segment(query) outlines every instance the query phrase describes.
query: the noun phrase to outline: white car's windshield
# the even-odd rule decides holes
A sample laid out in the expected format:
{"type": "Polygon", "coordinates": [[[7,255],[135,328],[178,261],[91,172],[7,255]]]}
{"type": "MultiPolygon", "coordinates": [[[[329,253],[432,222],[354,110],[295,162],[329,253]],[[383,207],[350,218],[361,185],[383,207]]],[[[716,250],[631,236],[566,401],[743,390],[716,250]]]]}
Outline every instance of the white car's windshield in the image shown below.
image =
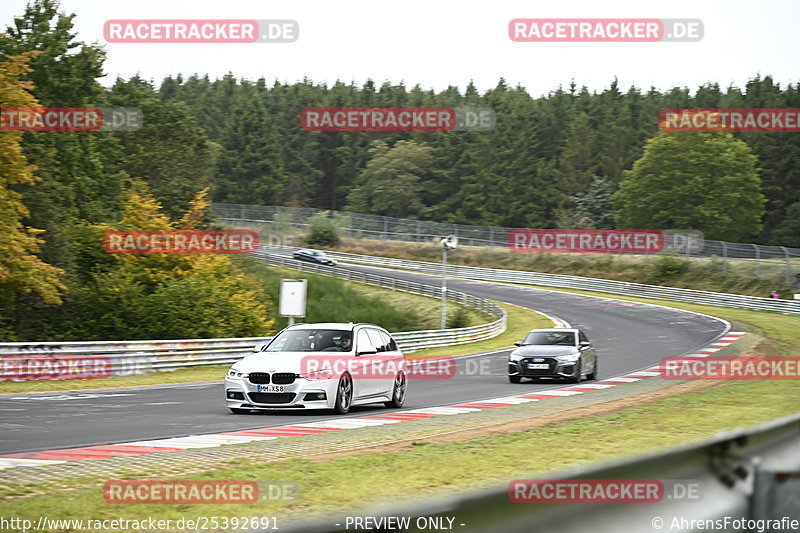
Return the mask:
{"type": "Polygon", "coordinates": [[[264,352],[314,352],[321,351],[350,352],[352,347],[352,332],[344,330],[320,329],[292,329],[281,332],[268,346],[264,352]]]}
{"type": "Polygon", "coordinates": [[[524,345],[558,345],[575,346],[575,332],[533,332],[528,334],[523,342],[524,345]]]}

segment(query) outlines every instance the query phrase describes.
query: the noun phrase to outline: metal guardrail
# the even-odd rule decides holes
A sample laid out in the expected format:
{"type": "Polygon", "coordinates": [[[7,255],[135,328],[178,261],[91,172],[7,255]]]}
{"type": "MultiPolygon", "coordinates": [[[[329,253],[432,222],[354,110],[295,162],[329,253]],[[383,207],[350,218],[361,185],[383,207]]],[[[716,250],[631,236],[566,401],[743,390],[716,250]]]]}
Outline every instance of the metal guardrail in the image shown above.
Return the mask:
{"type": "MultiPolygon", "coordinates": [[[[44,368],[48,360],[65,362],[80,357],[102,357],[106,362],[107,370],[114,375],[127,375],[159,370],[173,370],[177,368],[213,365],[232,364],[251,352],[255,344],[268,341],[273,337],[251,337],[247,338],[121,341],[47,342],[0,343],[0,366],[4,357],[39,359],[36,369],[44,368]]],[[[506,312],[491,301],[458,291],[447,291],[450,300],[476,309],[495,318],[492,322],[470,327],[439,330],[425,330],[392,333],[400,348],[407,353],[426,348],[450,346],[488,339],[498,335],[506,330],[506,312]]],[[[257,257],[275,264],[310,272],[325,274],[399,291],[438,298],[442,294],[439,286],[404,281],[382,276],[341,270],[258,253],[257,257]]],[[[4,374],[0,367],[0,380],[4,374]]]]}
{"type": "MultiPolygon", "coordinates": [[[[726,432],[712,439],[647,455],[544,476],[552,480],[660,480],[666,487],[674,483],[698,487],[696,497],[679,498],[670,492],[659,501],[628,503],[512,503],[507,484],[478,493],[427,499],[423,502],[364,511],[357,510],[308,523],[287,525],[281,529],[311,533],[353,531],[354,527],[347,528],[349,516],[370,517],[374,523],[382,517],[409,517],[409,526],[402,531],[430,531],[429,527],[419,527],[441,520],[445,525],[453,518],[453,531],[495,531],[527,533],[531,531],[556,531],[560,533],[598,533],[675,531],[688,532],[715,530],[720,531],[795,531],[799,527],[764,527],[766,520],[800,520],[800,413],[756,427],[726,432]],[[734,520],[741,520],[742,527],[735,527],[734,520]],[[723,525],[708,525],[718,519],[723,525]]],[[[543,479],[541,473],[528,478],[543,479]]],[[[570,453],[567,449],[549,453],[570,453]]]]}
{"type": "MultiPolygon", "coordinates": [[[[664,299],[708,305],[777,312],[787,314],[800,314],[800,300],[786,300],[659,286],[593,278],[523,271],[464,266],[450,264],[448,268],[448,275],[467,279],[579,289],[646,298],[664,299]]],[[[434,274],[442,274],[442,265],[437,263],[370,256],[337,252],[326,252],[342,261],[353,264],[397,269],[434,274]]]]}
{"type": "Polygon", "coordinates": [[[183,367],[229,364],[234,363],[250,352],[255,344],[268,340],[272,337],[252,337],[246,338],[212,339],[147,340],[135,341],[85,341],[0,343],[0,365],[4,364],[2,359],[12,357],[16,359],[28,358],[40,361],[32,367],[40,371],[47,365],[48,359],[54,364],[58,361],[64,364],[71,360],[92,357],[96,358],[101,357],[106,361],[108,373],[121,376],[142,373],[157,370],[172,370],[183,367]]]}

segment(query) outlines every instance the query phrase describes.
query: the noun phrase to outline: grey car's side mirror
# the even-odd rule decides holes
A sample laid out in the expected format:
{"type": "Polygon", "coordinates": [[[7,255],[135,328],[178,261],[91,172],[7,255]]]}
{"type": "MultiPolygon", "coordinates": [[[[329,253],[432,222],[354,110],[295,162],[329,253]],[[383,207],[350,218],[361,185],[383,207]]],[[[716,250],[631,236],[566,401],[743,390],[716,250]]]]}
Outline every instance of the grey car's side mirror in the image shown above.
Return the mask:
{"type": "Polygon", "coordinates": [[[520,341],[516,341],[515,343],[514,341],[514,345],[518,347],[522,346],[524,344],[520,341]]]}

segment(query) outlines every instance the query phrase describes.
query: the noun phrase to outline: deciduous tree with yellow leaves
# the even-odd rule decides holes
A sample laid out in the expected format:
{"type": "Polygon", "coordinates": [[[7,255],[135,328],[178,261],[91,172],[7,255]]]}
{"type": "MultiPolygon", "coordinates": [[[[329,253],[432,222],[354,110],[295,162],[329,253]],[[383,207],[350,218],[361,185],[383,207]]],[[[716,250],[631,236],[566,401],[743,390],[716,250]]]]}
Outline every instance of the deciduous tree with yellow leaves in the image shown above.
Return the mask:
{"type": "MultiPolygon", "coordinates": [[[[35,183],[38,179],[35,174],[36,168],[28,163],[21,146],[22,132],[4,131],[0,126],[0,303],[4,300],[8,303],[21,293],[37,292],[46,303],[61,304],[61,293],[67,288],[60,280],[62,270],[46,263],[37,256],[42,240],[38,237],[43,231],[26,226],[24,220],[30,215],[21,194],[12,189],[14,185],[35,183]]],[[[31,52],[15,56],[6,56],[0,63],[0,108],[37,108],[38,103],[31,93],[34,84],[20,79],[31,70],[27,63],[36,53],[31,52]]]]}

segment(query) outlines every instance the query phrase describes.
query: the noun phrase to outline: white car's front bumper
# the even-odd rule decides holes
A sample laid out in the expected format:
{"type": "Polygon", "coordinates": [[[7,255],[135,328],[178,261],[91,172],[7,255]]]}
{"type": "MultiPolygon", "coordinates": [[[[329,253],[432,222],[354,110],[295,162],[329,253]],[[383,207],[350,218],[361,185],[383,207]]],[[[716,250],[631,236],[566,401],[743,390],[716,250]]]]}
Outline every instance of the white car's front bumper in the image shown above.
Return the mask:
{"type": "Polygon", "coordinates": [[[333,408],[338,384],[338,379],[308,379],[300,377],[295,378],[293,383],[284,385],[264,384],[260,385],[251,383],[248,378],[237,378],[225,377],[225,391],[226,403],[229,408],[254,409],[318,409],[333,408]],[[320,394],[324,394],[324,399],[320,399],[320,394]]]}

